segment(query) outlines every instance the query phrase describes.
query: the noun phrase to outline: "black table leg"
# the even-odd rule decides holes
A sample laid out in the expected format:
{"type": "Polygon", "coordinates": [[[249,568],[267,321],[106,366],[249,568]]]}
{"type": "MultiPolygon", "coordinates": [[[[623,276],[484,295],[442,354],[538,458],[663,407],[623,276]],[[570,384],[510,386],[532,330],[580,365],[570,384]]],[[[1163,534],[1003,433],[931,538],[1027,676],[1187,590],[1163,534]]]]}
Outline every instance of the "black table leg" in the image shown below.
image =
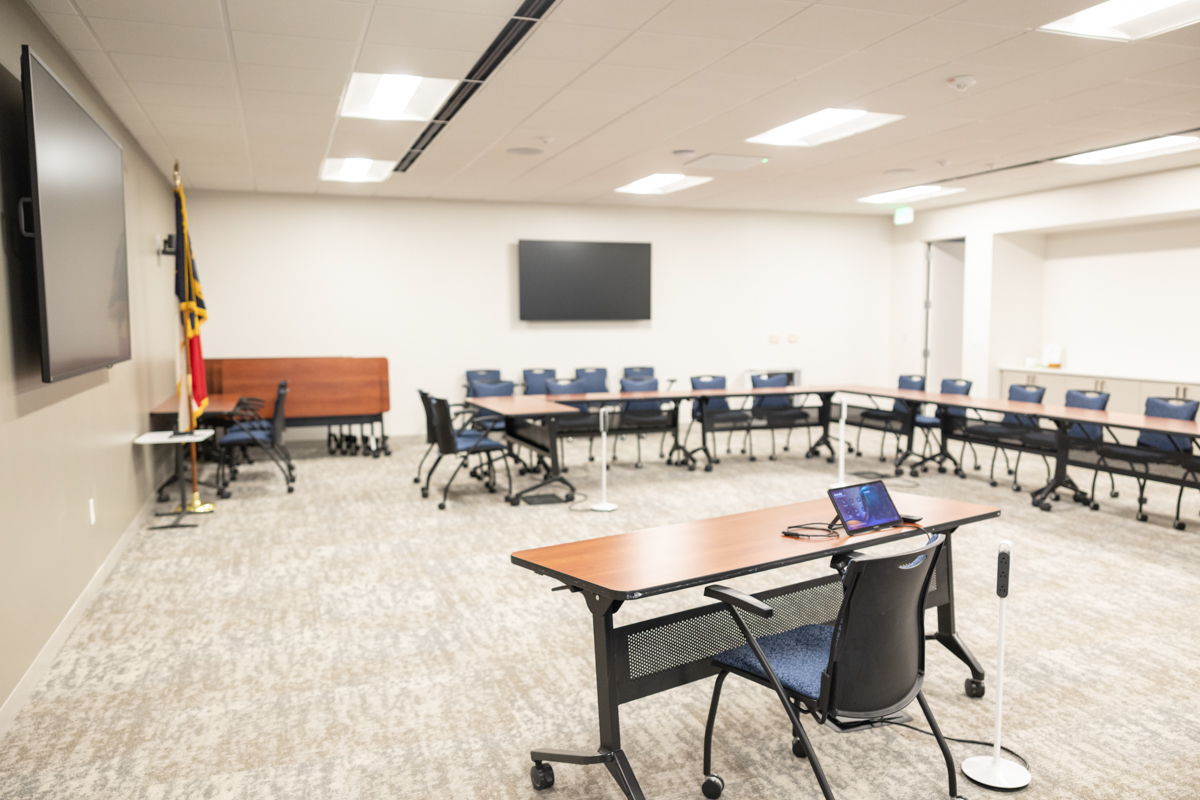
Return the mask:
{"type": "Polygon", "coordinates": [[[821,401],[821,405],[818,410],[818,421],[822,429],[822,433],[805,454],[806,458],[820,457],[820,447],[825,446],[831,454],[826,460],[831,463],[836,460],[836,452],[832,446],[830,439],[830,425],[833,417],[832,406],[833,393],[817,393],[821,401]]]}
{"type": "Polygon", "coordinates": [[[707,436],[711,432],[708,411],[708,397],[701,397],[697,399],[701,406],[701,413],[700,417],[701,425],[700,431],[702,440],[701,446],[687,452],[689,463],[689,470],[694,469],[697,461],[694,454],[702,452],[706,458],[705,471],[712,471],[714,463],[719,463],[719,459],[715,458],[709,450],[707,443],[707,436]]]}
{"type": "Polygon", "coordinates": [[[1056,426],[1055,439],[1056,451],[1055,456],[1056,462],[1054,475],[1047,485],[1031,493],[1032,505],[1049,512],[1052,507],[1048,499],[1061,488],[1071,490],[1074,494],[1074,501],[1089,504],[1093,501],[1091,496],[1080,488],[1067,473],[1070,443],[1068,433],[1071,423],[1067,421],[1055,421],[1056,426]]]}
{"type": "Polygon", "coordinates": [[[936,590],[931,590],[927,606],[933,605],[937,610],[938,625],[936,634],[926,637],[935,639],[968,666],[972,677],[966,680],[966,692],[969,697],[982,697],[984,693],[984,683],[985,673],[981,665],[956,630],[952,548],[953,531],[942,531],[947,537],[938,561],[935,566],[936,590]]]}
{"type": "Polygon", "coordinates": [[[894,463],[895,475],[900,477],[904,472],[904,463],[909,457],[915,455],[913,450],[916,425],[916,418],[920,405],[910,402],[905,404],[909,409],[902,426],[900,434],[907,442],[905,449],[896,456],[894,463]]]}
{"type": "MultiPolygon", "coordinates": [[[[575,487],[562,475],[558,444],[558,430],[555,417],[547,417],[544,422],[548,438],[549,446],[544,448],[534,444],[530,440],[518,438],[514,440],[530,447],[539,453],[539,462],[542,456],[549,456],[549,461],[545,478],[536,484],[513,494],[507,499],[514,506],[519,505],[522,497],[555,483],[560,483],[567,487],[568,492],[564,500],[569,503],[575,499],[575,487]]],[[[506,431],[513,431],[513,434],[506,434],[511,450],[517,428],[513,427],[513,418],[506,418],[506,431]]]]}
{"type": "Polygon", "coordinates": [[[535,781],[535,788],[546,788],[553,783],[553,776],[547,785],[544,780],[543,763],[548,762],[566,763],[579,765],[604,764],[628,800],[645,800],[642,792],[620,742],[618,677],[614,648],[613,616],[623,602],[583,591],[593,618],[600,744],[596,751],[533,750],[530,757],[534,764],[531,774],[535,781]],[[536,783],[539,775],[543,776],[541,787],[536,783]]]}
{"type": "Polygon", "coordinates": [[[180,507],[174,512],[158,513],[154,516],[173,516],[174,520],[169,524],[149,527],[152,530],[191,527],[198,527],[197,524],[182,523],[182,521],[188,514],[187,508],[188,504],[187,487],[184,477],[184,465],[183,450],[186,444],[180,444],[176,449],[176,466],[175,479],[180,487],[180,507]]]}

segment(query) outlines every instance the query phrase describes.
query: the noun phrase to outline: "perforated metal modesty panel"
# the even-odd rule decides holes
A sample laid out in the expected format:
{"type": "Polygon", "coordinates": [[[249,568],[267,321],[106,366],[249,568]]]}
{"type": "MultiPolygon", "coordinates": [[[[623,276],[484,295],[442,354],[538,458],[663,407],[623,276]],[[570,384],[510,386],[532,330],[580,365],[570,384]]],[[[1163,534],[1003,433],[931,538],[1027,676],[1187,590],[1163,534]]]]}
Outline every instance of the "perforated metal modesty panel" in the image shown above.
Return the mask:
{"type": "MultiPolygon", "coordinates": [[[[745,639],[726,606],[713,606],[697,610],[691,615],[673,615],[660,625],[646,624],[629,627],[637,629],[626,634],[629,660],[629,679],[636,680],[698,662],[706,662],[719,653],[745,644],[745,639]]],[[[776,610],[773,618],[763,619],[749,614],[743,615],[755,637],[785,632],[810,624],[830,624],[835,620],[842,601],[842,585],[835,575],[831,578],[799,585],[781,591],[755,595],[776,610]]]]}

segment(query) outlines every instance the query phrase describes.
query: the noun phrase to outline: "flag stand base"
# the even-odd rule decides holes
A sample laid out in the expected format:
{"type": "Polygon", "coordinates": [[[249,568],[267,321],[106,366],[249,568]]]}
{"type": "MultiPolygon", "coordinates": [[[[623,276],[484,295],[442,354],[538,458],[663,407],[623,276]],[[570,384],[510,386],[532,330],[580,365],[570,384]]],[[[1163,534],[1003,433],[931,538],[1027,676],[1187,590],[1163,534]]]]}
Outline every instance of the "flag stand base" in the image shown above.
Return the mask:
{"type": "Polygon", "coordinates": [[[185,510],[188,514],[206,514],[215,512],[215,504],[202,502],[200,496],[199,492],[193,492],[192,497],[185,510]]]}

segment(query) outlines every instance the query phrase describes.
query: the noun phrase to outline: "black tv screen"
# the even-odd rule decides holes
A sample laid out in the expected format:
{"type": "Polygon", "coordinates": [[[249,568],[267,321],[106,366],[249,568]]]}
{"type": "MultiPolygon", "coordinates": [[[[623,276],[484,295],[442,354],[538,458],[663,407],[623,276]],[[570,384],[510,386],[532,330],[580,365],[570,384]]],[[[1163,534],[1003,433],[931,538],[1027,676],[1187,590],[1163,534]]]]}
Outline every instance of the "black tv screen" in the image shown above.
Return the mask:
{"type": "Polygon", "coordinates": [[[122,362],[131,358],[122,148],[83,108],[39,58],[26,45],[22,54],[22,80],[30,157],[31,201],[22,212],[31,212],[36,254],[43,381],[51,382],[122,362]]]}
{"type": "Polygon", "coordinates": [[[651,245],[647,243],[605,243],[520,240],[519,245],[519,295],[520,319],[528,321],[607,320],[650,320],[651,302],[651,245]]]}

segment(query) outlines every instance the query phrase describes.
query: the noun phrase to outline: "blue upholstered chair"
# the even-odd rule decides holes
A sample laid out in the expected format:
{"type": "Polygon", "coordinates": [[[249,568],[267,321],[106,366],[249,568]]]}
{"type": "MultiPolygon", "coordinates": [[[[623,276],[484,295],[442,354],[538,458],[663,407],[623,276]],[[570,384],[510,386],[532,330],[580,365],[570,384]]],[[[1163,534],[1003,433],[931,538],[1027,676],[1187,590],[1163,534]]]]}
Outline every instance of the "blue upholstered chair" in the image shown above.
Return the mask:
{"type": "MultiPolygon", "coordinates": [[[[755,395],[751,405],[751,414],[754,421],[771,432],[772,450],[769,460],[775,461],[777,457],[776,450],[775,429],[787,429],[788,435],[784,447],[785,452],[789,449],[791,432],[794,428],[803,427],[809,430],[810,412],[794,405],[794,395],[755,395]]],[[[791,385],[793,374],[786,372],[751,375],[753,388],[780,388],[791,385]]],[[[754,460],[751,439],[751,460],[754,460]]],[[[809,433],[809,444],[811,450],[811,433],[809,433]]],[[[748,439],[751,433],[747,432],[748,439]]]]}
{"type": "MultiPolygon", "coordinates": [[[[948,417],[951,428],[960,429],[967,423],[966,409],[956,406],[949,406],[944,409],[939,408],[934,416],[917,414],[915,418],[916,428],[922,431],[924,438],[922,449],[923,459],[932,460],[938,464],[938,471],[944,473],[946,469],[943,463],[944,458],[940,455],[930,457],[931,449],[936,445],[940,452],[940,445],[933,431],[941,429],[943,416],[948,417]]],[[[963,379],[942,379],[940,388],[941,394],[969,395],[972,385],[971,381],[963,379]]],[[[954,472],[964,478],[965,473],[959,465],[954,472]]],[[[921,464],[920,471],[928,471],[927,465],[921,464]]],[[[916,467],[911,472],[916,477],[916,467]]]]}
{"type": "Polygon", "coordinates": [[[626,367],[623,371],[623,377],[636,379],[649,378],[653,378],[655,375],[653,367],[626,367]]]}
{"type": "MultiPolygon", "coordinates": [[[[1028,415],[1006,412],[999,422],[984,422],[980,424],[968,424],[963,432],[968,441],[973,439],[993,446],[994,450],[989,475],[990,486],[999,485],[993,476],[997,456],[1003,451],[1008,474],[1013,475],[1013,491],[1020,491],[1017,474],[1021,453],[1018,449],[1015,466],[1009,467],[1006,443],[1013,444],[1020,444],[1026,434],[1035,433],[1039,428],[1039,421],[1037,415],[1028,415]]],[[[1013,384],[1009,386],[1008,401],[1035,403],[1042,404],[1045,392],[1045,386],[1013,384]]],[[[1049,475],[1050,470],[1048,461],[1043,457],[1049,475]]],[[[975,469],[979,468],[977,457],[975,469]]]]}
{"type": "MultiPolygon", "coordinates": [[[[734,430],[748,430],[752,422],[752,416],[748,411],[731,409],[726,397],[709,397],[707,401],[708,426],[714,433],[712,463],[720,463],[716,456],[716,431],[730,431],[730,436],[734,430]]],[[[722,390],[726,388],[726,378],[722,376],[695,376],[690,379],[692,390],[722,390]]],[[[684,444],[686,448],[693,422],[702,421],[702,449],[707,450],[707,442],[703,441],[705,436],[703,428],[703,410],[706,404],[694,399],[692,406],[692,417],[685,434],[684,444]]],[[[711,471],[711,463],[705,465],[705,471],[711,471]]],[[[727,453],[732,451],[727,442],[727,453]]]]}
{"type": "MultiPolygon", "coordinates": [[[[730,674],[773,690],[784,708],[793,737],[793,755],[807,759],[825,798],[834,796],[800,717],[807,713],[819,725],[836,718],[839,727],[870,726],[917,701],[940,748],[947,770],[950,797],[957,797],[956,765],[922,691],[925,668],[925,600],[936,559],[946,536],[937,534],[917,549],[895,555],[867,556],[854,552],[842,569],[842,601],[831,624],[813,624],[789,628],[785,612],[741,591],[718,585],[706,587],[705,596],[723,602],[746,643],[716,655],[711,665],[718,670],[705,731],[702,793],[709,798],[719,798],[725,783],[713,770],[712,741],[722,684],[730,674]]],[[[729,616],[713,615],[714,625],[728,626],[729,616]]]]}
{"type": "Polygon", "coordinates": [[[523,371],[524,387],[524,393],[527,395],[542,395],[546,394],[546,380],[556,377],[556,369],[526,369],[523,371]]]}
{"type": "MultiPolygon", "coordinates": [[[[437,447],[437,437],[436,412],[428,394],[418,388],[426,423],[426,432],[428,448],[419,463],[417,472],[413,482],[419,485],[422,481],[422,468],[432,450],[437,447]]],[[[469,422],[473,415],[462,403],[449,406],[452,427],[456,427],[456,436],[477,437],[485,435],[483,431],[468,427],[457,427],[456,422],[460,419],[469,422]]],[[[422,496],[427,497],[428,489],[422,489],[422,496]]]]}
{"type": "Polygon", "coordinates": [[[508,454],[504,445],[483,435],[466,434],[455,430],[452,423],[453,415],[449,401],[422,394],[427,406],[427,412],[433,419],[439,455],[431,467],[422,491],[422,497],[428,497],[429,484],[436,469],[444,457],[462,457],[443,490],[443,497],[438,507],[445,510],[450,486],[460,470],[469,464],[470,456],[479,456],[481,473],[484,478],[484,485],[489,493],[494,493],[496,488],[495,459],[499,457],[504,463],[508,480],[508,492],[504,498],[507,502],[512,493],[511,473],[508,463],[508,454]]]}
{"type": "Polygon", "coordinates": [[[228,485],[237,475],[236,453],[253,446],[265,453],[280,470],[284,477],[288,494],[294,491],[295,473],[290,454],[283,441],[286,426],[285,406],[289,388],[289,381],[279,381],[271,419],[269,423],[258,415],[258,409],[262,407],[261,401],[256,404],[239,402],[230,416],[231,422],[230,426],[217,443],[219,457],[216,481],[218,496],[229,497],[228,485]]]}
{"type": "MultiPolygon", "coordinates": [[[[1067,435],[1070,449],[1093,451],[1103,445],[1103,427],[1098,423],[1073,423],[1068,429],[1067,435]]],[[[1107,392],[1074,390],[1067,390],[1065,398],[1065,407],[1098,410],[1105,410],[1110,396],[1107,392]]],[[[1057,439],[1055,431],[1041,429],[1025,433],[1022,438],[1022,443],[1028,447],[1049,454],[1057,452],[1057,439]]],[[[1100,470],[1095,468],[1091,490],[1090,508],[1097,511],[1100,506],[1095,500],[1095,485],[1100,470]]],[[[1119,497],[1113,476],[1110,471],[1110,497],[1119,497]]]]}
{"type": "MultiPolygon", "coordinates": [[[[637,441],[637,457],[635,468],[642,468],[641,441],[648,431],[656,432],[663,431],[665,437],[668,428],[676,417],[674,413],[663,410],[663,402],[658,400],[632,400],[624,403],[616,430],[622,439],[625,433],[633,433],[637,441]]],[[[658,391],[658,380],[653,377],[632,378],[626,377],[620,380],[621,392],[658,391]]],[[[617,461],[617,440],[614,440],[612,460],[617,461]]]]}
{"type": "Polygon", "coordinates": [[[500,370],[483,369],[485,370],[468,370],[466,373],[466,396],[470,397],[474,396],[472,385],[473,382],[495,382],[501,380],[501,374],[500,370]]]}
{"type": "MultiPolygon", "coordinates": [[[[876,408],[864,409],[853,424],[859,427],[854,449],[858,456],[862,455],[860,444],[863,427],[882,431],[879,460],[884,463],[887,459],[884,453],[887,436],[891,432],[896,438],[896,453],[899,454],[900,438],[904,424],[911,410],[907,401],[895,399],[891,410],[876,408]]],[[[900,375],[898,383],[898,389],[925,391],[925,375],[900,375]]]]}
{"type": "MultiPolygon", "coordinates": [[[[592,450],[592,438],[599,433],[599,414],[588,412],[589,406],[587,402],[568,402],[564,404],[577,408],[585,413],[577,415],[569,415],[557,419],[557,427],[569,440],[573,440],[574,436],[589,436],[589,461],[594,461],[592,450]]],[[[588,389],[584,381],[578,378],[571,380],[563,378],[551,378],[546,381],[547,397],[558,395],[587,393],[588,389]]],[[[568,469],[565,465],[565,445],[560,436],[561,459],[563,462],[562,471],[567,473],[568,469]]]]}
{"type": "MultiPolygon", "coordinates": [[[[1190,437],[1150,431],[1141,431],[1135,446],[1108,444],[1102,445],[1098,450],[1100,470],[1113,461],[1124,462],[1135,475],[1139,488],[1137,520],[1146,521],[1149,517],[1142,511],[1145,503],[1144,489],[1153,467],[1165,465],[1177,466],[1186,461],[1193,453],[1193,441],[1190,437]]],[[[1175,398],[1161,398],[1153,397],[1146,400],[1145,415],[1170,419],[1195,420],[1200,401],[1175,398]]],[[[1175,523],[1177,527],[1182,525],[1179,516],[1181,502],[1177,502],[1175,523]]]]}
{"type": "MultiPolygon", "coordinates": [[[[514,394],[514,382],[497,379],[493,381],[473,380],[469,383],[468,397],[508,397],[514,394]]],[[[487,409],[476,408],[471,425],[478,430],[487,431],[503,431],[505,427],[503,415],[487,409]]]]}
{"type": "Polygon", "coordinates": [[[584,392],[607,392],[607,370],[604,368],[580,368],[576,370],[575,379],[582,382],[584,392]]]}

